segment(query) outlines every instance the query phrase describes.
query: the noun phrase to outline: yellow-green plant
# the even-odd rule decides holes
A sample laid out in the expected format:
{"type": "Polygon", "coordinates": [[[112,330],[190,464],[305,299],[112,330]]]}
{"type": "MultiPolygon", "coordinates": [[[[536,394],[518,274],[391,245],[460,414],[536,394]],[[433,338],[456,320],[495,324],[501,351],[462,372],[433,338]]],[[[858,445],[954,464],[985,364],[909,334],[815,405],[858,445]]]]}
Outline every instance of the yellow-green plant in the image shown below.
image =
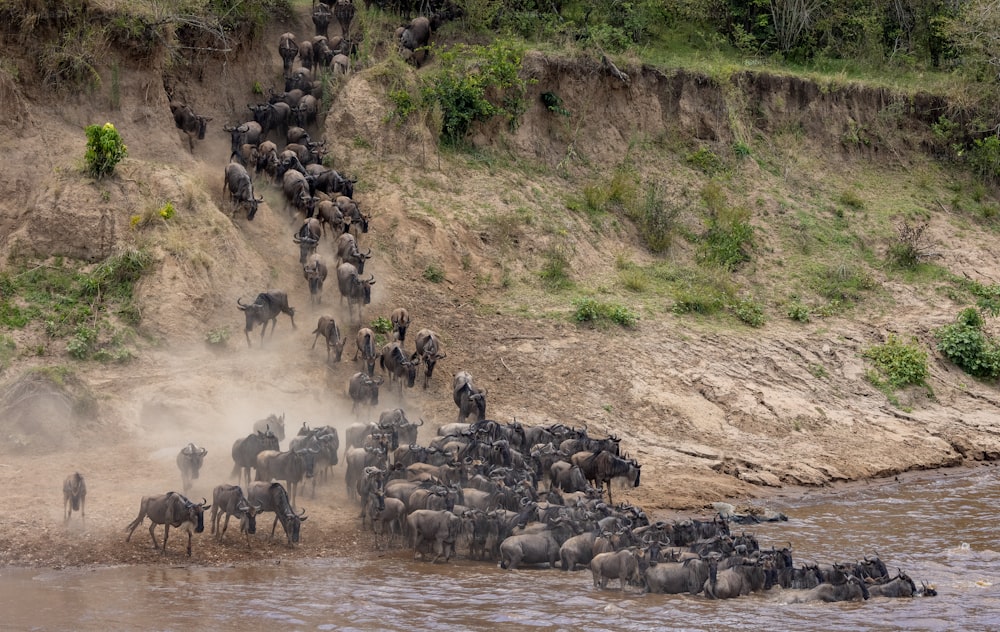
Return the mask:
{"type": "Polygon", "coordinates": [[[88,173],[99,179],[112,174],[117,164],[127,157],[127,148],[120,134],[112,123],[108,122],[102,126],[90,125],[85,128],[87,143],[85,157],[88,173]]]}

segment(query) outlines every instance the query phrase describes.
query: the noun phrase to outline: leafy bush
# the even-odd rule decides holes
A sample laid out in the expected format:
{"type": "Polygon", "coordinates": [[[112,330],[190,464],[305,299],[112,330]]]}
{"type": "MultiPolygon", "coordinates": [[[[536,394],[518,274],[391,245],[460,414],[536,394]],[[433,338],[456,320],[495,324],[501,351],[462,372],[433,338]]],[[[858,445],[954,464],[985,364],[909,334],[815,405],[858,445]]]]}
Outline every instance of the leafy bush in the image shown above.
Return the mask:
{"type": "Polygon", "coordinates": [[[900,388],[910,385],[922,385],[929,375],[927,352],[920,347],[915,338],[908,344],[901,341],[894,335],[890,334],[887,340],[884,344],[872,346],[864,350],[862,354],[865,358],[872,360],[877,370],[887,384],[893,388],[900,388]]]}
{"type": "Polygon", "coordinates": [[[706,148],[701,148],[689,154],[685,157],[685,161],[690,165],[695,168],[710,176],[718,174],[725,170],[725,165],[721,159],[713,152],[706,148]]]}
{"type": "Polygon", "coordinates": [[[393,326],[391,320],[383,316],[381,316],[372,320],[370,324],[372,331],[378,334],[387,334],[392,331],[393,326]]]}
{"type": "Polygon", "coordinates": [[[437,283],[444,281],[445,277],[444,269],[435,264],[427,265],[422,274],[423,278],[430,282],[437,283]]]}
{"type": "Polygon", "coordinates": [[[508,41],[497,41],[488,47],[459,44],[439,54],[440,68],[421,91],[424,104],[439,106],[443,115],[441,140],[444,145],[455,146],[465,140],[474,122],[486,121],[497,115],[506,116],[513,127],[526,108],[524,97],[527,82],[519,76],[523,53],[508,41]]]}
{"type": "Polygon", "coordinates": [[[548,249],[544,254],[544,262],[538,274],[544,285],[550,289],[565,289],[572,286],[572,281],[569,275],[570,265],[569,257],[564,249],[555,247],[548,249]]]}
{"type": "Polygon", "coordinates": [[[731,307],[732,310],[739,320],[752,327],[757,328],[762,327],[766,321],[763,306],[751,297],[742,297],[733,303],[731,307]]]}
{"type": "Polygon", "coordinates": [[[576,322],[593,324],[612,323],[629,328],[634,327],[638,321],[638,315],[628,308],[616,303],[607,303],[588,298],[584,298],[573,301],[575,309],[573,317],[576,322]]]}
{"type": "Polygon", "coordinates": [[[651,251],[655,253],[663,253],[670,249],[677,226],[677,216],[680,208],[668,206],[665,200],[660,186],[652,184],[646,187],[645,194],[639,202],[626,207],[626,215],[636,223],[640,236],[651,251]]]}
{"type": "Polygon", "coordinates": [[[909,269],[915,267],[923,260],[934,255],[928,250],[929,246],[925,243],[924,234],[930,223],[926,220],[913,225],[904,220],[897,228],[897,237],[890,245],[887,253],[890,261],[898,267],[909,269]]]}
{"type": "Polygon", "coordinates": [[[727,303],[727,297],[715,288],[707,286],[688,285],[679,289],[674,292],[674,302],[671,310],[676,314],[693,313],[707,315],[714,314],[722,310],[727,303]]]}
{"type": "Polygon", "coordinates": [[[795,321],[804,323],[810,321],[810,309],[798,301],[793,301],[789,306],[787,312],[788,318],[795,321]]]}
{"type": "Polygon", "coordinates": [[[90,125],[85,128],[87,139],[87,144],[85,156],[88,172],[95,177],[99,179],[109,175],[113,172],[117,164],[127,156],[127,148],[117,130],[112,123],[108,122],[102,126],[90,125]]]}
{"type": "Polygon", "coordinates": [[[207,331],[205,335],[205,341],[209,346],[225,347],[227,344],[231,334],[230,326],[220,326],[207,331]]]}
{"type": "Polygon", "coordinates": [[[563,101],[556,93],[549,91],[541,93],[540,97],[542,102],[548,111],[567,117],[570,116],[570,112],[565,109],[563,101]]]}
{"type": "Polygon", "coordinates": [[[712,263],[730,271],[734,270],[742,263],[750,260],[750,248],[752,244],[754,232],[753,226],[749,222],[750,211],[742,208],[729,208],[720,213],[716,213],[710,218],[707,231],[702,235],[702,241],[697,253],[698,260],[703,263],[712,263]]]}
{"type": "Polygon", "coordinates": [[[939,328],[935,333],[938,343],[937,349],[967,373],[976,377],[993,379],[1000,376],[1000,351],[995,341],[982,331],[983,320],[979,311],[974,308],[966,308],[959,314],[954,323],[939,328]]]}
{"type": "Polygon", "coordinates": [[[985,138],[974,140],[972,147],[966,153],[966,159],[976,174],[984,178],[996,181],[1000,176],[1000,139],[995,136],[990,136],[985,138]]]}

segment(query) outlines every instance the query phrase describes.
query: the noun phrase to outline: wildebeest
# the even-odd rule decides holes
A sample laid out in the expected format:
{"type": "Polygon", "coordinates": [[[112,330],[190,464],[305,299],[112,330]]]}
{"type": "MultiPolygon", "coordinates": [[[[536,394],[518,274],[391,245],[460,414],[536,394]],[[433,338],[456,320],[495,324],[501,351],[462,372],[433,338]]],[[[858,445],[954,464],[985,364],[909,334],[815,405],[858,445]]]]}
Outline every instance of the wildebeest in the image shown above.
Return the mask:
{"type": "Polygon", "coordinates": [[[360,278],[355,266],[346,262],[340,264],[337,269],[338,284],[342,299],[347,296],[349,313],[356,304],[358,309],[358,320],[361,321],[361,311],[363,306],[371,303],[371,286],[375,284],[374,275],[366,280],[360,278]]]}
{"type": "Polygon", "coordinates": [[[406,506],[400,499],[386,497],[382,490],[369,495],[367,513],[368,519],[372,522],[373,530],[377,540],[380,535],[384,534],[387,525],[389,529],[389,537],[390,541],[403,533],[406,516],[406,506]]]}
{"type": "Polygon", "coordinates": [[[318,305],[321,303],[323,286],[327,276],[327,267],[320,255],[316,254],[312,254],[303,266],[303,274],[308,284],[311,298],[313,305],[318,305]]]}
{"type": "Polygon", "coordinates": [[[293,62],[300,51],[293,33],[287,32],[281,35],[279,39],[279,54],[283,61],[283,73],[285,77],[289,76],[293,62]]]}
{"type": "Polygon", "coordinates": [[[408,26],[397,29],[397,34],[401,46],[401,50],[405,52],[408,59],[418,67],[426,60],[431,31],[431,21],[426,17],[420,16],[412,20],[408,26]]]}
{"type": "Polygon", "coordinates": [[[82,475],[78,472],[74,472],[65,479],[63,485],[64,507],[64,521],[68,523],[71,516],[72,511],[80,511],[81,518],[85,523],[85,514],[86,484],[82,475]]]}
{"type": "Polygon", "coordinates": [[[373,378],[362,372],[357,372],[350,379],[348,387],[348,394],[353,403],[352,412],[356,413],[359,404],[365,404],[371,407],[378,405],[378,400],[379,388],[384,380],[380,375],[373,378]]]}
{"type": "Polygon", "coordinates": [[[633,459],[624,459],[604,450],[599,452],[579,452],[571,456],[572,464],[579,466],[587,480],[592,482],[601,491],[607,485],[609,503],[612,502],[611,489],[611,479],[619,477],[625,477],[633,487],[638,487],[640,481],[641,465],[633,459]]]}
{"type": "Polygon", "coordinates": [[[402,307],[394,309],[390,315],[390,320],[392,324],[392,331],[396,338],[401,342],[405,341],[406,333],[410,323],[410,317],[407,309],[402,307]]]}
{"type": "Polygon", "coordinates": [[[415,353],[411,356],[403,352],[401,341],[392,341],[383,346],[380,356],[379,363],[382,370],[389,375],[390,384],[397,381],[400,395],[404,386],[412,388],[415,380],[417,366],[419,361],[415,353]]]}
{"type": "Polygon", "coordinates": [[[905,598],[916,596],[919,592],[913,580],[901,570],[897,570],[897,576],[883,583],[876,584],[869,586],[869,592],[871,597],[905,598]]]}
{"type": "Polygon", "coordinates": [[[252,181],[245,167],[237,162],[230,162],[225,169],[223,196],[229,191],[229,203],[234,213],[241,208],[246,208],[248,222],[252,221],[258,209],[259,203],[263,201],[263,196],[257,198],[254,193],[252,181]]]}
{"type": "Polygon", "coordinates": [[[234,156],[240,154],[242,146],[246,144],[257,146],[262,142],[263,138],[262,127],[255,121],[248,121],[241,124],[233,126],[223,126],[223,131],[228,132],[231,137],[231,148],[230,159],[232,160],[234,156]]]}
{"type": "Polygon", "coordinates": [[[410,422],[406,416],[402,407],[390,410],[384,411],[379,416],[378,427],[384,430],[389,429],[397,433],[397,443],[401,445],[412,445],[416,443],[418,428],[423,425],[424,421],[420,418],[420,423],[416,424],[410,422]]]}
{"type": "Polygon", "coordinates": [[[352,0],[336,0],[333,9],[334,15],[341,29],[341,35],[345,38],[349,38],[350,27],[355,15],[355,8],[352,0]]]}
{"type": "Polygon", "coordinates": [[[788,603],[802,603],[812,601],[834,602],[845,601],[860,601],[869,599],[870,593],[864,581],[852,575],[847,577],[845,581],[836,584],[830,583],[822,583],[811,589],[799,591],[790,599],[788,603]]]}
{"type": "Polygon", "coordinates": [[[363,274],[366,261],[372,257],[370,248],[364,253],[360,252],[355,236],[348,232],[344,232],[338,237],[336,242],[337,256],[339,261],[349,263],[355,266],[358,274],[363,274]]]}
{"type": "Polygon", "coordinates": [[[283,132],[287,129],[290,119],[292,108],[286,103],[280,101],[278,102],[269,102],[246,105],[252,114],[254,121],[261,126],[261,140],[265,139],[272,130],[278,130],[279,134],[283,132]]]}
{"type": "Polygon", "coordinates": [[[257,455],[264,450],[279,450],[279,440],[271,430],[263,431],[258,430],[244,438],[237,439],[234,443],[232,449],[232,457],[234,461],[234,467],[231,476],[236,476],[239,484],[245,479],[248,486],[250,482],[252,469],[257,467],[257,455]]]}
{"type": "Polygon", "coordinates": [[[726,599],[739,597],[770,588],[769,577],[759,560],[753,561],[744,558],[735,565],[718,571],[718,559],[709,559],[709,578],[704,582],[703,589],[705,596],[711,599],[726,599]]]}
{"type": "Polygon", "coordinates": [[[374,377],[374,370],[376,359],[378,356],[375,344],[375,333],[369,328],[360,328],[356,335],[356,341],[357,351],[354,360],[357,361],[360,356],[364,364],[365,371],[369,377],[374,377]]]}
{"type": "Polygon", "coordinates": [[[420,360],[425,366],[425,373],[423,383],[423,388],[426,389],[431,378],[437,361],[446,357],[447,355],[441,348],[438,336],[434,331],[425,328],[418,331],[416,335],[416,352],[420,360]]]}
{"type": "Polygon", "coordinates": [[[311,333],[315,334],[314,341],[312,347],[314,350],[318,337],[322,336],[326,339],[327,355],[327,360],[329,363],[331,351],[333,352],[335,362],[341,362],[342,354],[347,338],[342,338],[339,328],[332,316],[325,315],[319,317],[318,323],[316,329],[311,333]]]}
{"type": "Polygon", "coordinates": [[[247,546],[250,547],[250,535],[256,534],[256,515],[259,507],[250,505],[241,488],[236,485],[223,484],[214,488],[211,519],[211,533],[215,535],[218,540],[222,541],[227,528],[230,517],[236,517],[239,522],[240,532],[246,534],[247,546]],[[221,514],[226,514],[221,530],[217,529],[221,514]]]}
{"type": "Polygon", "coordinates": [[[311,16],[315,29],[316,36],[328,37],[328,27],[333,17],[330,7],[326,4],[320,2],[314,4],[313,10],[311,16]]]}
{"type": "Polygon", "coordinates": [[[278,415],[271,413],[265,418],[255,421],[252,428],[256,432],[265,432],[269,431],[273,433],[279,442],[285,439],[285,414],[278,415]]]}
{"type": "MultiPolygon", "coordinates": [[[[307,175],[294,168],[287,168],[289,164],[304,168],[299,160],[297,155],[286,150],[279,155],[279,162],[285,170],[282,175],[281,180],[282,190],[285,201],[285,210],[293,219],[297,212],[302,212],[304,217],[308,219],[313,215],[317,201],[315,197],[315,176],[307,175]]],[[[320,231],[316,231],[315,237],[319,237],[320,231]]]]}
{"type": "Polygon", "coordinates": [[[271,321],[272,337],[278,315],[285,313],[289,315],[294,330],[296,326],[294,320],[295,309],[288,305],[287,293],[280,290],[269,290],[258,295],[253,304],[244,304],[239,297],[237,301],[239,309],[245,313],[246,320],[245,333],[248,347],[252,347],[248,333],[259,323],[262,323],[261,338],[261,345],[263,345],[264,337],[267,330],[268,321],[271,321]]]}
{"type": "Polygon", "coordinates": [[[190,443],[179,452],[176,458],[177,465],[180,470],[182,478],[183,492],[186,494],[192,485],[192,481],[198,478],[200,469],[203,464],[207,449],[197,447],[194,443],[190,443]]]}
{"type": "Polygon", "coordinates": [[[453,399],[459,410],[456,423],[463,423],[469,415],[475,413],[477,421],[483,421],[486,417],[486,391],[474,385],[471,373],[464,371],[460,371],[455,374],[453,381],[453,399]]]}
{"type": "Polygon", "coordinates": [[[560,555],[561,569],[564,571],[571,571],[576,570],[577,565],[588,566],[593,558],[593,548],[597,533],[594,529],[569,538],[565,541],[560,548],[560,555]]]}
{"type": "Polygon", "coordinates": [[[321,200],[316,204],[315,215],[320,221],[324,234],[344,234],[346,229],[344,218],[341,212],[334,202],[330,200],[321,200]]]}
{"type": "Polygon", "coordinates": [[[257,480],[266,481],[273,479],[284,480],[291,504],[295,505],[299,485],[304,478],[310,478],[314,477],[315,457],[319,451],[318,447],[285,451],[267,450],[260,452],[257,456],[257,469],[256,476],[257,480]]]}
{"type": "Polygon", "coordinates": [[[515,569],[520,563],[533,564],[548,564],[553,569],[560,558],[560,548],[573,534],[571,523],[557,517],[548,528],[538,533],[529,533],[507,537],[500,543],[500,568],[515,569]]]}
{"type": "Polygon", "coordinates": [[[203,513],[211,507],[204,498],[200,504],[195,504],[179,493],[172,492],[156,496],[144,496],[141,501],[138,517],[125,529],[129,533],[125,542],[129,542],[134,530],[148,517],[151,523],[149,531],[155,549],[160,549],[154,533],[155,527],[160,524],[164,525],[164,539],[161,552],[165,553],[170,527],[179,528],[187,532],[188,536],[186,551],[187,555],[191,555],[193,533],[201,533],[204,529],[203,513]]]}
{"type": "Polygon", "coordinates": [[[620,583],[620,590],[624,592],[627,582],[637,586],[643,581],[640,572],[639,556],[641,554],[629,549],[619,551],[600,553],[593,558],[590,564],[594,587],[604,589],[609,579],[618,579],[620,583]]]}
{"type": "Polygon", "coordinates": [[[207,122],[213,120],[208,117],[197,115],[188,105],[174,101],[170,101],[169,105],[176,127],[187,135],[189,143],[189,150],[193,155],[193,142],[196,137],[199,141],[204,139],[207,127],[207,122]]]}
{"type": "Polygon", "coordinates": [[[257,513],[274,512],[275,518],[269,538],[273,538],[277,523],[280,521],[286,534],[286,541],[289,546],[295,543],[299,542],[301,525],[307,518],[304,507],[297,515],[292,508],[286,490],[281,484],[276,482],[257,481],[249,485],[247,494],[249,503],[257,507],[257,513]]]}
{"type": "Polygon", "coordinates": [[[431,562],[435,562],[443,556],[446,563],[455,555],[455,543],[461,532],[461,519],[450,511],[422,509],[418,509],[408,515],[406,521],[414,551],[414,560],[419,555],[423,555],[422,547],[430,544],[433,548],[434,556],[431,562]]]}
{"type": "Polygon", "coordinates": [[[300,245],[300,264],[305,265],[310,255],[315,254],[318,242],[321,236],[322,224],[318,218],[310,217],[305,219],[299,229],[293,236],[293,241],[300,245]]]}
{"type": "Polygon", "coordinates": [[[654,593],[677,594],[687,592],[693,595],[700,593],[703,589],[705,583],[709,578],[710,570],[708,561],[697,558],[693,558],[680,562],[662,562],[647,569],[645,575],[647,590],[654,593]]]}

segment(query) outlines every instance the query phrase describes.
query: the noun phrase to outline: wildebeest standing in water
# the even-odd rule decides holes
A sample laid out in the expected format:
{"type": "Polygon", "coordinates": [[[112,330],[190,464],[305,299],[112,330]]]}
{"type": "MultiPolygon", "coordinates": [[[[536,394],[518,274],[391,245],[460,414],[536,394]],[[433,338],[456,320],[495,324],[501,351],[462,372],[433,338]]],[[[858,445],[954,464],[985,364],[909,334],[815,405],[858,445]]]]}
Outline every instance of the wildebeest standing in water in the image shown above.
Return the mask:
{"type": "Polygon", "coordinates": [[[205,498],[200,504],[195,504],[182,495],[175,492],[170,492],[157,496],[146,496],[142,498],[138,516],[125,530],[129,532],[125,542],[129,542],[134,531],[148,515],[151,522],[149,531],[155,549],[159,549],[165,554],[170,527],[180,528],[188,533],[188,539],[186,551],[187,555],[191,555],[193,533],[201,533],[204,529],[204,511],[211,507],[205,498]],[[154,529],[159,524],[164,525],[164,538],[162,550],[156,541],[154,529]]]}
{"type": "Polygon", "coordinates": [[[276,290],[269,290],[258,295],[254,303],[250,304],[243,304],[240,298],[237,299],[239,309],[245,313],[246,321],[245,333],[248,347],[252,346],[249,337],[249,333],[258,323],[262,323],[261,340],[261,346],[270,320],[272,337],[278,315],[285,313],[290,316],[293,329],[297,328],[294,322],[295,309],[288,305],[287,295],[284,291],[276,290]]]}
{"type": "Polygon", "coordinates": [[[78,472],[74,472],[65,479],[63,487],[65,518],[65,523],[69,521],[72,511],[80,511],[81,518],[85,523],[85,500],[87,491],[85,482],[83,476],[78,472]]]}

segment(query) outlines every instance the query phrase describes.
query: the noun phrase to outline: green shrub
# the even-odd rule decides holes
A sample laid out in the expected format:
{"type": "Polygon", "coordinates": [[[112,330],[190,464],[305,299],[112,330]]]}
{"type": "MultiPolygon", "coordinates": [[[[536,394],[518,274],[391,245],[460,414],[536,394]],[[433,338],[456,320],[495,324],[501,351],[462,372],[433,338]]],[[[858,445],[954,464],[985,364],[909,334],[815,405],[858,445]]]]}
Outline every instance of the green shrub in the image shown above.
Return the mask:
{"type": "Polygon", "coordinates": [[[942,327],[935,331],[935,336],[938,341],[937,349],[967,373],[976,377],[993,379],[1000,376],[1000,351],[995,341],[982,331],[983,320],[981,314],[974,308],[965,308],[959,315],[954,323],[942,327]]]}
{"type": "Polygon", "coordinates": [[[209,346],[225,347],[227,344],[231,334],[230,326],[220,326],[207,331],[205,335],[205,341],[209,346]]]}
{"type": "Polygon", "coordinates": [[[422,274],[423,278],[430,282],[437,283],[444,281],[445,277],[444,270],[439,266],[435,264],[428,264],[422,274]]]}
{"type": "Polygon", "coordinates": [[[738,319],[749,326],[756,328],[762,327],[766,321],[763,306],[751,297],[742,297],[732,304],[731,309],[738,319]]]}
{"type": "Polygon", "coordinates": [[[922,385],[929,375],[927,352],[919,346],[917,339],[912,339],[908,344],[901,341],[894,335],[890,334],[887,340],[884,344],[872,346],[863,351],[862,356],[872,361],[875,367],[886,383],[893,388],[900,388],[910,385],[922,385]]]}
{"type": "Polygon", "coordinates": [[[91,352],[94,342],[96,341],[98,332],[95,328],[91,328],[80,325],[77,329],[72,339],[67,342],[67,348],[71,356],[79,360],[83,360],[88,358],[91,352]]]}
{"type": "Polygon", "coordinates": [[[117,164],[127,156],[127,148],[118,132],[112,123],[108,122],[102,126],[90,125],[85,128],[87,143],[85,157],[88,173],[99,179],[112,174],[117,164]]]}
{"type": "Polygon", "coordinates": [[[570,288],[573,283],[569,275],[570,267],[569,258],[564,248],[553,247],[547,250],[544,254],[544,262],[538,274],[543,283],[547,288],[556,290],[570,288]]]}
{"type": "Polygon", "coordinates": [[[673,238],[677,228],[677,216],[680,208],[668,206],[661,189],[658,185],[652,184],[647,186],[640,202],[629,205],[626,209],[626,214],[636,225],[640,235],[648,248],[655,253],[662,253],[668,250],[673,242],[673,238]]]}
{"type": "Polygon", "coordinates": [[[787,312],[788,318],[795,321],[804,323],[810,321],[810,309],[798,301],[793,301],[789,306],[787,312]]]}
{"type": "Polygon", "coordinates": [[[974,140],[972,146],[966,153],[966,159],[974,172],[981,177],[994,181],[1000,178],[1000,139],[996,135],[974,140]]]}
{"type": "Polygon", "coordinates": [[[634,327],[638,321],[638,315],[628,308],[619,304],[602,302],[588,298],[574,300],[575,311],[573,315],[574,320],[579,323],[589,323],[597,325],[604,323],[613,323],[628,328],[634,327]]]}
{"type": "Polygon", "coordinates": [[[374,333],[385,335],[392,331],[393,326],[391,320],[383,316],[381,316],[371,320],[370,327],[374,333]]]}
{"type": "Polygon", "coordinates": [[[702,236],[702,240],[696,255],[699,262],[713,264],[730,271],[734,270],[742,263],[750,260],[750,250],[752,246],[754,230],[749,222],[750,212],[742,208],[731,208],[715,214],[710,218],[706,232],[702,236]]]}
{"type": "Polygon", "coordinates": [[[713,152],[706,148],[701,148],[689,154],[685,157],[685,161],[690,165],[695,168],[710,176],[716,175],[724,171],[725,165],[721,159],[713,152]]]}
{"type": "Polygon", "coordinates": [[[694,313],[709,315],[717,313],[723,309],[727,303],[727,296],[711,286],[688,285],[675,290],[672,311],[677,314],[694,313]]]}

